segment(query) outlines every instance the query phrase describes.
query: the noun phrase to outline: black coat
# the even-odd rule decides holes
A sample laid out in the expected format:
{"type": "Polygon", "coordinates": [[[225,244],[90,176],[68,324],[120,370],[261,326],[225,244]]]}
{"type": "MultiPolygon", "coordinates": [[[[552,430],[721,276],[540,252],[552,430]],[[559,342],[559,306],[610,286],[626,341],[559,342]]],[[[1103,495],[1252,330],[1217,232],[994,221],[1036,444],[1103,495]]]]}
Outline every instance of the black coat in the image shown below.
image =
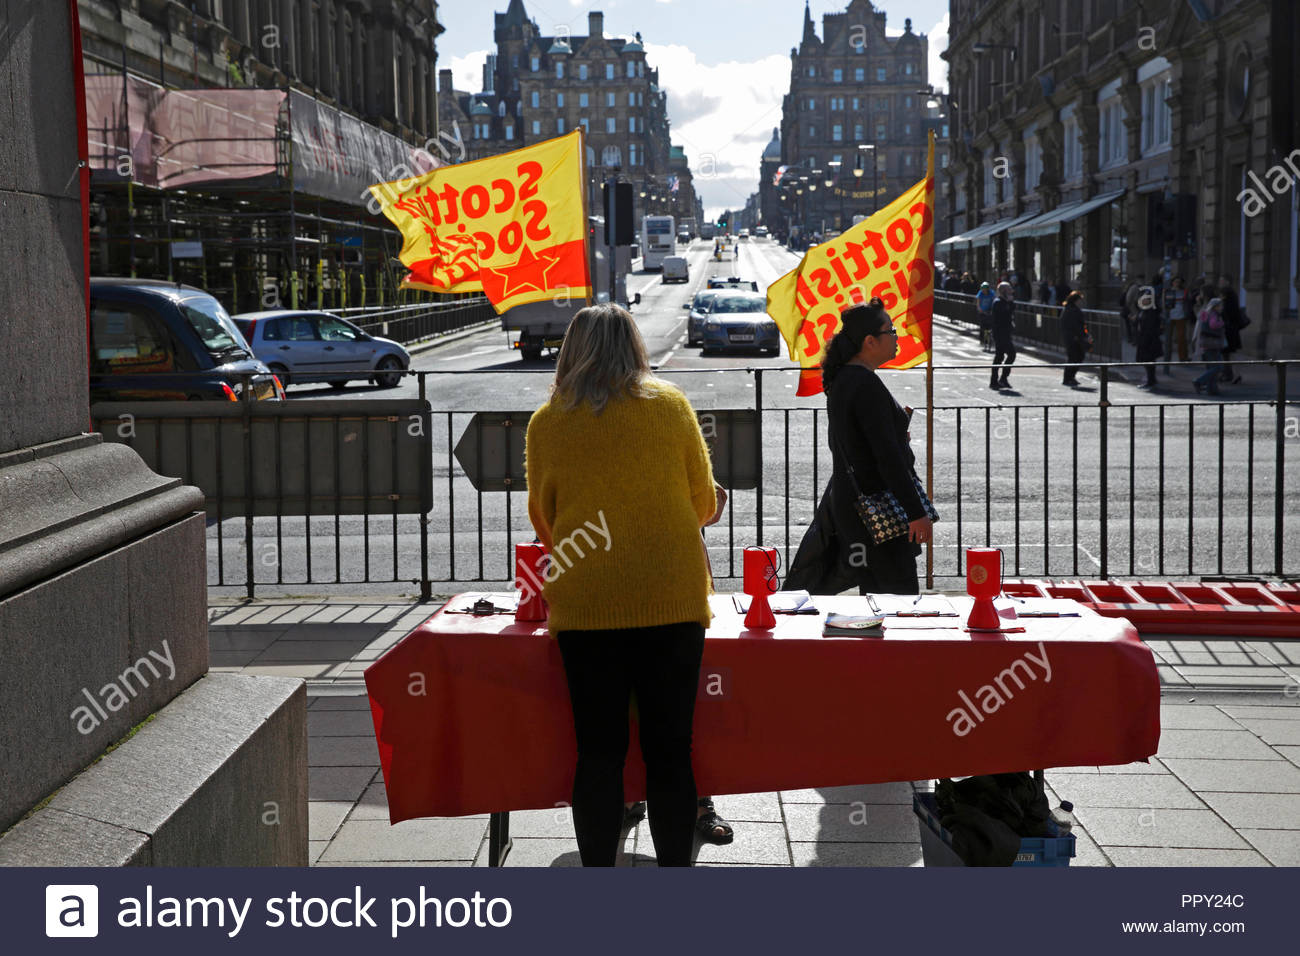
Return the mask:
{"type": "Polygon", "coordinates": [[[1163,354],[1161,338],[1162,326],[1162,316],[1160,311],[1154,307],[1143,310],[1139,315],[1138,320],[1137,351],[1136,362],[1147,362],[1156,360],[1163,354]]]}
{"type": "Polygon", "coordinates": [[[1062,343],[1068,349],[1084,349],[1085,321],[1082,310],[1075,302],[1064,307],[1061,320],[1062,343]]]}
{"type": "Polygon", "coordinates": [[[1224,287],[1219,294],[1223,301],[1223,308],[1224,330],[1227,341],[1225,351],[1231,352],[1241,350],[1242,342],[1240,333],[1241,327],[1242,313],[1239,300],[1236,291],[1230,287],[1224,287]]]}
{"type": "Polygon", "coordinates": [[[1003,348],[1011,344],[1014,327],[1014,302],[999,297],[994,300],[992,308],[992,332],[995,344],[1003,348]]]}

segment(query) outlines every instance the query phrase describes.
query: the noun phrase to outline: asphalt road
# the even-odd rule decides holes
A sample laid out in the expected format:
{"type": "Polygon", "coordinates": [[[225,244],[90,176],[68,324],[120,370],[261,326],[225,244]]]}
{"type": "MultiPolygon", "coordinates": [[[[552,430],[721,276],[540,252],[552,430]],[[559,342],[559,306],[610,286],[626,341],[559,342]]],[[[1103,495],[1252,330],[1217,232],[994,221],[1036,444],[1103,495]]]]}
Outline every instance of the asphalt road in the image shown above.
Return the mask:
{"type": "MultiPolygon", "coordinates": [[[[990,391],[988,361],[971,332],[939,318],[935,328],[933,496],[941,515],[933,550],[936,586],[960,586],[960,551],[967,546],[1000,546],[1008,576],[1096,577],[1102,572],[1155,578],[1275,572],[1276,417],[1272,373],[1266,368],[1248,369],[1244,385],[1227,388],[1222,400],[1204,401],[1190,386],[1201,367],[1176,368],[1155,394],[1135,388],[1142,374],[1135,368],[1110,384],[1104,412],[1095,374],[1082,373],[1083,388],[1063,388],[1057,356],[1023,352],[1012,374],[1013,390],[990,391]],[[1104,546],[1100,530],[1103,501],[1110,529],[1104,546]],[[1103,451],[1101,415],[1108,419],[1103,451]]],[[[695,242],[687,253],[692,279],[665,287],[655,273],[630,276],[629,292],[643,295],[634,313],[658,373],[680,385],[698,409],[753,408],[761,370],[763,421],[763,540],[791,558],[827,478],[824,399],[795,397],[796,374],[789,358],[752,355],[704,356],[686,346],[686,304],[713,273],[755,279],[762,289],[796,264],[798,258],[770,239],[741,243],[738,261],[713,262],[710,242],[695,242]]],[[[434,579],[501,581],[510,573],[510,542],[532,539],[522,492],[477,494],[448,454],[474,411],[528,411],[544,401],[554,370],[553,358],[523,362],[500,330],[485,329],[415,355],[413,370],[423,372],[434,415],[435,508],[429,523],[429,567],[434,579]]],[[[371,577],[409,581],[420,574],[419,528],[414,517],[396,520],[396,573],[393,519],[346,518],[335,520],[312,518],[312,582],[344,581],[349,594],[394,587],[365,586],[367,553],[371,577]]],[[[318,593],[318,584],[306,582],[304,518],[282,520],[256,520],[253,566],[267,593],[318,593]]],[[[706,535],[717,576],[738,572],[738,549],[758,542],[756,491],[735,491],[726,519],[706,535]]],[[[1295,421],[1285,428],[1283,573],[1300,571],[1300,445],[1295,421]]],[[[917,409],[911,435],[923,478],[927,469],[926,372],[888,372],[887,383],[899,401],[917,409]]],[[[416,397],[419,387],[413,377],[391,391],[356,384],[340,394],[326,387],[294,386],[290,399],[416,397]]],[[[227,521],[221,529],[224,582],[243,581],[242,521],[227,521]]],[[[216,584],[217,528],[209,528],[210,582],[216,584]]],[[[447,582],[434,587],[438,593],[465,589],[447,582]]]]}

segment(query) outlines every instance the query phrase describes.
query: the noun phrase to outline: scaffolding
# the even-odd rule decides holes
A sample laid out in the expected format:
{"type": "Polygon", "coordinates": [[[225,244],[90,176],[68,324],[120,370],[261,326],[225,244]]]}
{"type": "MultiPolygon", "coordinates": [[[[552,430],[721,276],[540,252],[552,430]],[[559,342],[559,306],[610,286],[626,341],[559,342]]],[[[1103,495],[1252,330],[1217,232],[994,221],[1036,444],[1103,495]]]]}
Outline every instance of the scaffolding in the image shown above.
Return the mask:
{"type": "Polygon", "coordinates": [[[125,71],[93,72],[87,67],[87,121],[91,155],[91,274],[163,279],[199,286],[214,295],[233,313],[275,308],[358,309],[460,299],[465,297],[398,288],[406,271],[397,258],[402,242],[400,233],[368,207],[367,184],[423,172],[438,161],[403,141],[296,90],[169,89],[125,71]]]}

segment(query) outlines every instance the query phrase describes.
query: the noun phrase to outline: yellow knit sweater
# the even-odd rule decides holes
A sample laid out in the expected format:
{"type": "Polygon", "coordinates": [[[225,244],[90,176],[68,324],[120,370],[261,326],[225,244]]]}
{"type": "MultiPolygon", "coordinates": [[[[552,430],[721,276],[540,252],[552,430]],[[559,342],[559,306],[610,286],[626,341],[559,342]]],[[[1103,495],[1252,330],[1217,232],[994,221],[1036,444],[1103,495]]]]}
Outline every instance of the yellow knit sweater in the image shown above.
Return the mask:
{"type": "Polygon", "coordinates": [[[644,627],[688,621],[710,624],[709,577],[699,529],[716,508],[710,458],[695,415],[683,392],[666,382],[649,380],[650,397],[615,399],[597,416],[586,403],[571,411],[547,401],[533,415],[527,430],[526,463],[529,515],[540,540],[551,550],[551,565],[543,591],[550,608],[549,632],[644,627]]]}

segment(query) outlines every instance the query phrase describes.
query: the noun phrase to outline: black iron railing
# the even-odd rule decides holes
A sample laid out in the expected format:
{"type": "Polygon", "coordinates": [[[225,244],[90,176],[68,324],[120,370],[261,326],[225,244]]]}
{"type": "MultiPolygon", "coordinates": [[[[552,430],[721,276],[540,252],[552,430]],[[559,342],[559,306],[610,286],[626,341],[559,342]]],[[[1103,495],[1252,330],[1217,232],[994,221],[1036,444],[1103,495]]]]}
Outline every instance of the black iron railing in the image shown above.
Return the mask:
{"type": "MultiPolygon", "coordinates": [[[[1250,400],[1117,402],[1112,385],[1124,365],[1099,365],[1097,392],[1083,404],[945,404],[913,418],[912,439],[923,479],[932,427],[931,495],[941,515],[927,560],[930,580],[941,586],[960,587],[966,546],[1001,546],[1007,576],[1061,577],[1292,576],[1300,539],[1292,515],[1300,504],[1300,466],[1289,444],[1300,439],[1300,402],[1287,397],[1293,362],[1233,363],[1270,379],[1250,400]]],[[[209,499],[209,585],[244,589],[408,582],[427,597],[436,585],[507,581],[513,576],[513,543],[532,539],[522,478],[522,451],[529,410],[493,417],[491,427],[506,430],[496,450],[477,443],[468,470],[481,471],[492,456],[508,458],[498,490],[481,490],[467,473],[462,440],[476,413],[432,408],[424,401],[433,375],[529,374],[504,371],[461,373],[418,372],[421,400],[382,408],[379,399],[228,403],[215,418],[201,403],[135,404],[131,430],[120,429],[120,409],[96,421],[107,439],[132,444],[156,470],[202,486],[209,499]],[[226,455],[204,456],[199,445],[225,442],[226,455]],[[149,424],[153,418],[173,425],[168,431],[149,424]],[[414,486],[425,510],[411,505],[414,486]]],[[[723,423],[712,449],[719,474],[736,476],[725,519],[704,534],[720,584],[738,575],[737,550],[756,542],[781,547],[788,563],[812,517],[829,474],[825,408],[781,403],[787,390],[768,386],[778,400],[765,401],[764,384],[790,377],[786,369],[664,371],[690,391],[689,375],[752,377],[754,400],[732,416],[703,410],[723,423]]],[[[1059,367],[1021,365],[1014,374],[1060,375],[1059,367]]],[[[957,369],[935,369],[936,381],[957,369]]]]}
{"type": "MultiPolygon", "coordinates": [[[[1014,340],[1064,352],[1064,340],[1061,330],[1062,306],[1016,301],[1015,306],[1015,319],[1014,340]]],[[[1121,316],[1116,312],[1087,309],[1083,311],[1086,327],[1093,338],[1093,346],[1089,359],[1118,361],[1123,358],[1122,347],[1125,337],[1121,316]]],[[[940,291],[935,292],[935,313],[949,320],[976,327],[981,326],[981,318],[973,295],[940,291]]]]}

